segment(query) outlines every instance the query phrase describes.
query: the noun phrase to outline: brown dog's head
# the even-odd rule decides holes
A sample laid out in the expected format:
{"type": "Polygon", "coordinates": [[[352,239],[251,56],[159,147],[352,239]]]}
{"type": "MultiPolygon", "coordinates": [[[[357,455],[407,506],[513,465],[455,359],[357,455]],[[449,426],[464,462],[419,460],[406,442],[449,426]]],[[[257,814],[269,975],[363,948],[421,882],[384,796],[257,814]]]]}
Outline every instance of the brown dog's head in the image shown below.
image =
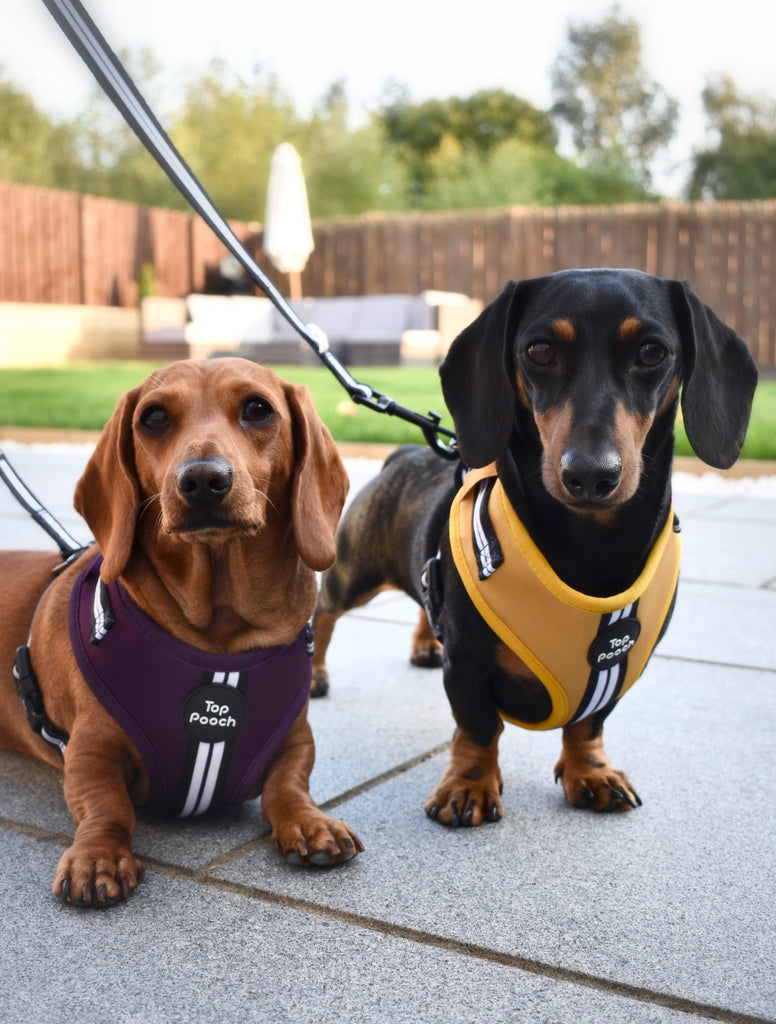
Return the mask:
{"type": "Polygon", "coordinates": [[[546,492],[576,511],[616,508],[634,495],[639,485],[648,438],[669,442],[680,386],[685,428],[695,452],[710,465],[726,469],[738,457],[748,421],[757,373],[746,344],[695,295],[689,285],[628,270],[573,270],[508,285],[502,294],[455,340],[440,371],[445,399],[454,419],[462,460],[470,467],[482,467],[502,456],[517,430],[516,444],[536,444],[546,492]]]}
{"type": "Polygon", "coordinates": [[[344,466],[329,432],[317,415],[307,388],[282,381],[274,372],[242,358],[179,361],[153,374],[139,387],[122,396],[75,490],[75,507],[88,524],[104,555],[102,575],[106,582],[116,578],[129,561],[140,516],[153,516],[158,534],[182,542],[218,545],[235,536],[254,537],[270,528],[279,545],[291,534],[300,558],[310,569],[323,570],[333,563],[336,554],[334,535],[349,484],[344,466]]]}

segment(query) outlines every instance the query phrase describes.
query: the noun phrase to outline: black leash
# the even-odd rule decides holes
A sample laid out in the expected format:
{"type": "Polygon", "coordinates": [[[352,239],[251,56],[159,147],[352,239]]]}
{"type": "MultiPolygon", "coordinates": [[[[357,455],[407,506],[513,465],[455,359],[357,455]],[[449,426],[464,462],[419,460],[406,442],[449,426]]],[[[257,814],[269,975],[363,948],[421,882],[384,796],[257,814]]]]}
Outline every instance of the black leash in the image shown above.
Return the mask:
{"type": "Polygon", "coordinates": [[[314,324],[305,325],[265,275],[241,243],[174,146],[121,63],[95,25],[79,0],[42,0],[101,86],[136,134],[179,190],[283,316],[308,343],[349,394],[354,403],[363,405],[375,411],[398,417],[419,427],[431,448],[445,458],[458,459],[454,432],[440,425],[440,415],[432,411],[424,415],[400,405],[393,399],[354,379],[331,352],[326,334],[314,324]]]}
{"type": "Polygon", "coordinates": [[[66,561],[70,561],[82,553],[87,547],[78,543],[27,488],[16,473],[4,453],[0,449],[0,477],[6,484],[13,495],[31,516],[49,535],[56,542],[63,557],[66,561]]]}

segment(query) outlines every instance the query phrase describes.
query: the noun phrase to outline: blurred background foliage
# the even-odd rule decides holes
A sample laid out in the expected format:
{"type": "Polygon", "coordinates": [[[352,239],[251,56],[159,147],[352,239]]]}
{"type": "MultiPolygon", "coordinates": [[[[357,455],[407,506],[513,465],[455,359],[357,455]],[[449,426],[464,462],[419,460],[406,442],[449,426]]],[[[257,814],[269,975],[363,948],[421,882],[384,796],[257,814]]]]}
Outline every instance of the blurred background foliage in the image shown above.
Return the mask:
{"type": "MultiPolygon", "coordinates": [[[[181,152],[227,217],[247,221],[262,221],[271,153],[280,142],[291,141],[302,156],[312,216],[318,219],[385,211],[636,202],[660,198],[655,172],[676,133],[679,109],[644,67],[639,23],[614,8],[599,22],[571,22],[565,43],[550,70],[553,102],[548,111],[495,87],[467,96],[414,101],[401,82],[387,83],[375,110],[352,112],[344,82],[334,82],[309,115],[303,116],[277,79],[259,66],[248,80],[235,75],[223,61],[215,61],[172,86],[152,52],[123,53],[121,58],[181,152]]],[[[0,69],[0,179],[113,197],[140,204],[186,209],[186,204],[97,87],[86,110],[69,120],[53,120],[0,69]]],[[[756,199],[776,196],[776,99],[742,94],[729,76],[710,78],[702,94],[707,121],[706,137],[695,148],[683,195],[693,199],[756,199]]]]}

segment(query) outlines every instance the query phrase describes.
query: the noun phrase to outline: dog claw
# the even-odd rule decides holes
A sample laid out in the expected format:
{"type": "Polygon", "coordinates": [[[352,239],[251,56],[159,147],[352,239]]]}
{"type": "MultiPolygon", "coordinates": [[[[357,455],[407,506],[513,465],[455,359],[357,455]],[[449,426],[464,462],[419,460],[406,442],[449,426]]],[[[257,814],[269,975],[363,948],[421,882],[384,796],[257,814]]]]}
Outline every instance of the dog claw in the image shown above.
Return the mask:
{"type": "Polygon", "coordinates": [[[451,808],[453,812],[453,816],[450,822],[450,827],[456,828],[460,825],[461,821],[458,802],[455,799],[451,804],[451,808]]]}
{"type": "Polygon", "coordinates": [[[437,820],[438,818],[439,809],[437,804],[434,804],[428,809],[427,814],[428,817],[433,820],[437,820]]]}
{"type": "Polygon", "coordinates": [[[500,820],[502,816],[498,806],[496,803],[493,803],[489,810],[488,817],[490,821],[495,822],[500,820]]]}

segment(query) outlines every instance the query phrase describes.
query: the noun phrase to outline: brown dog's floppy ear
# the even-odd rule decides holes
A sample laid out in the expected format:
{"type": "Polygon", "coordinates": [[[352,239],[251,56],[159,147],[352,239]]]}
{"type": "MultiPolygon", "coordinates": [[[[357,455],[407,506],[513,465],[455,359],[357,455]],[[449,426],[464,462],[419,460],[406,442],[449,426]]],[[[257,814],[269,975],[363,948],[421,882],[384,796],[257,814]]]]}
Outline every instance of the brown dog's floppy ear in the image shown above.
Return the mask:
{"type": "Polygon", "coordinates": [[[75,489],[74,508],[85,520],[102,551],[103,557],[101,575],[106,584],[118,577],[128,562],[134,540],[136,523],[141,499],[136,477],[132,428],[132,419],[140,391],[139,387],[122,396],[112,416],[106,425],[94,451],[75,489]]]}
{"type": "Polygon", "coordinates": [[[445,401],[454,421],[459,452],[465,465],[471,468],[486,466],[500,456],[508,445],[515,415],[515,386],[512,350],[516,326],[529,289],[526,282],[509,282],[502,292],[453,342],[440,368],[440,375],[445,401]]]}
{"type": "Polygon", "coordinates": [[[347,472],[329,431],[319,418],[307,387],[284,384],[286,397],[293,416],[294,472],[292,484],[292,522],[296,547],[303,562],[313,570],[322,571],[331,566],[336,558],[335,534],[349,486],[347,472]]]}
{"type": "Polygon", "coordinates": [[[674,300],[681,330],[684,364],[682,407],[684,424],[689,441],[698,457],[711,466],[722,469],[729,468],[738,457],[745,436],[758,375],[756,366],[745,342],[699,299],[687,282],[674,282],[674,300]]]}

